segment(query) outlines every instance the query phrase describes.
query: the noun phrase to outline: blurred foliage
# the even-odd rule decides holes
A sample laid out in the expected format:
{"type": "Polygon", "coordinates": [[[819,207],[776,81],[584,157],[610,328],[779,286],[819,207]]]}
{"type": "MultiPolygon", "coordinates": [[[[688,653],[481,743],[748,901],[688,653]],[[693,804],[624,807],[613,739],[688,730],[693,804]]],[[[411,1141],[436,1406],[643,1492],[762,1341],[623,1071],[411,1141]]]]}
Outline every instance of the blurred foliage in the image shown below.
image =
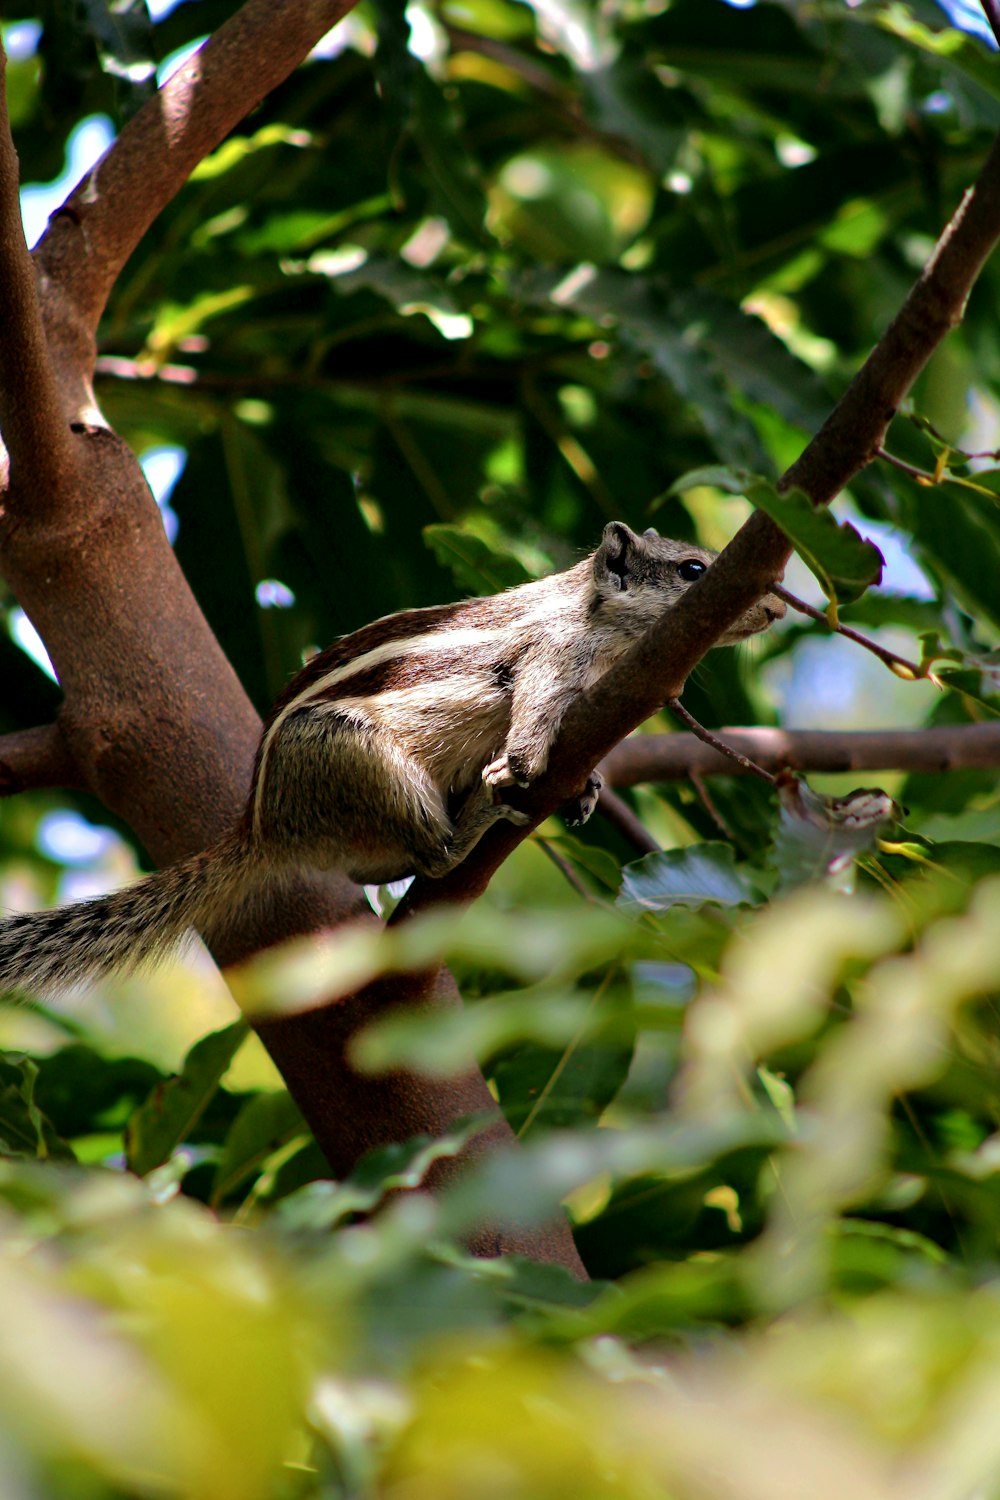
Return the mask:
{"type": "MultiPolygon", "coordinates": [[[[171,1494],[195,1499],[646,1500],[1000,1497],[1000,786],[992,771],[918,775],[845,803],[846,784],[784,794],[744,780],[638,790],[633,804],[666,848],[642,859],[599,819],[571,838],[553,822],[509,861],[475,911],[278,955],[233,981],[247,1009],[278,993],[289,1006],[399,966],[449,959],[468,1002],[460,1013],[393,1017],[357,1039],[362,1066],[446,1072],[474,1051],[522,1142],[517,1154],[490,1157],[444,1197],[406,1191],[480,1126],[385,1148],[333,1183],[299,1113],[200,962],[106,987],[65,1009],[0,1012],[0,1490],[11,1500],[109,1500],[171,1494]],[[476,1221],[538,1223],[568,1212],[594,1284],[518,1259],[472,1261],[461,1237],[476,1221]]],[[[170,498],[178,552],[211,623],[261,709],[309,649],[386,612],[513,584],[582,555],[612,516],[720,546],[755,502],[781,514],[846,619],[935,664],[946,687],[925,711],[918,686],[878,677],[874,702],[943,725],[984,719],[1000,705],[999,260],[985,266],[963,323],[932,362],[888,435],[891,452],[940,483],[880,463],[822,525],[772,490],[891,318],[1000,125],[1000,79],[994,54],[927,0],[726,5],[722,0],[424,0],[370,0],[192,176],[126,265],[100,333],[99,400],[136,450],[175,449],[185,464],[170,498]]],[[[152,21],[141,3],[7,4],[12,119],[25,182],[58,177],[73,129],[97,111],[121,128],[148,94],[152,67],[209,32],[237,8],[230,0],[187,0],[152,21]]],[[[3,906],[51,903],[135,873],[132,850],[95,834],[107,816],[80,796],[36,793],[0,811],[3,906]]],[[[760,671],[717,651],[690,685],[684,701],[707,724],[794,717],[826,631],[801,620],[755,644],[760,671]]],[[[58,690],[20,647],[14,601],[4,600],[2,731],[51,718],[58,690]]]]}

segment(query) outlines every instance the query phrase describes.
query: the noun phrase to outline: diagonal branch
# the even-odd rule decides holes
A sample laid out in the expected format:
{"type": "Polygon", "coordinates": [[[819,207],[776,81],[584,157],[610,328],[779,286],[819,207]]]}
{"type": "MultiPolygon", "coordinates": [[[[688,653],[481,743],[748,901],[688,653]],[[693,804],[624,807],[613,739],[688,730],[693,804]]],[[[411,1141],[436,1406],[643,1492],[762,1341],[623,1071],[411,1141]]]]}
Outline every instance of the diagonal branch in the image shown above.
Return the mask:
{"type": "Polygon", "coordinates": [[[4,287],[0,315],[0,429],[13,482],[30,469],[32,486],[49,491],[68,471],[71,461],[68,425],[46,345],[33,265],[24,237],[19,200],[19,166],[11,135],[6,98],[6,55],[0,43],[0,286],[4,287]]]}
{"type": "MultiPolygon", "coordinates": [[[[714,641],[781,576],[791,550],[785,535],[764,513],[756,512],[708,570],[606,676],[574,702],[566,714],[546,772],[520,800],[536,824],[582,788],[588,773],[624,736],[659,709],[668,698],[680,696],[688,675],[714,641]]],[[[824,425],[783,478],[782,487],[799,487],[818,505],[828,503],[876,453],[899,404],[948,331],[960,322],[966,299],[985,260],[1000,239],[1000,141],[998,137],[974,187],[967,192],[901,309],[824,425]]],[[[506,823],[495,825],[461,866],[438,882],[417,882],[393,917],[400,919],[439,902],[463,903],[482,893],[497,867],[528,832],[506,823]]]]}
{"type": "Polygon", "coordinates": [[[598,808],[602,815],[617,829],[619,833],[641,853],[659,852],[660,846],[626,801],[605,785],[599,795],[598,808]]]}
{"type": "Polygon", "coordinates": [[[157,216],[185,183],[195,167],[267,94],[285,80],[323,36],[352,9],[357,0],[248,0],[131,120],[99,163],[86,175],[55,216],[36,253],[41,271],[71,292],[80,313],[93,331],[121,268],[157,216]]]}
{"type": "Polygon", "coordinates": [[[816,437],[784,476],[783,487],[800,487],[818,504],[829,503],[861,468],[876,456],[892,418],[918,375],[946,334],[961,322],[968,295],[984,263],[995,247],[1000,229],[1000,137],[991,150],[974,187],[965,194],[903,306],[816,437]]]}

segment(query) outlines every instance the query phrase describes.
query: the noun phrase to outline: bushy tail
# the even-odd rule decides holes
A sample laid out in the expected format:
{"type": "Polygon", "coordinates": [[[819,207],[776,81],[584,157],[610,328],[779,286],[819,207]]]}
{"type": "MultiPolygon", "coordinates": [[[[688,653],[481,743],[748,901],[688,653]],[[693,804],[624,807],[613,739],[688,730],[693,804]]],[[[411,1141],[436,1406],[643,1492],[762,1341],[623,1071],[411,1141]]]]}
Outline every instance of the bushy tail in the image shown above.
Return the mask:
{"type": "Polygon", "coordinates": [[[252,882],[254,866],[246,839],[234,833],[213,847],[110,894],[44,912],[14,916],[0,923],[0,993],[16,990],[48,994],[116,972],[126,972],[164,957],[192,927],[209,929],[225,918],[252,882]]]}

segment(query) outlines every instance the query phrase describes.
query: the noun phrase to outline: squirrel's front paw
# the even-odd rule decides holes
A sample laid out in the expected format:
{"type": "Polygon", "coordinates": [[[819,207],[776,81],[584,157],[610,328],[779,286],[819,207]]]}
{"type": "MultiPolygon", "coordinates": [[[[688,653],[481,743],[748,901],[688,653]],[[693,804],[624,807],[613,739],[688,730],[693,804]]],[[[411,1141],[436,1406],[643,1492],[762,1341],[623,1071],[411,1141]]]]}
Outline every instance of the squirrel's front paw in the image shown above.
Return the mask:
{"type": "Polygon", "coordinates": [[[518,786],[524,788],[530,784],[519,764],[504,751],[482,769],[482,780],[490,787],[501,787],[518,786]]]}
{"type": "Polygon", "coordinates": [[[562,805],[559,810],[568,825],[577,827],[587,822],[595,809],[603,784],[603,776],[596,768],[589,776],[582,792],[562,805]]]}

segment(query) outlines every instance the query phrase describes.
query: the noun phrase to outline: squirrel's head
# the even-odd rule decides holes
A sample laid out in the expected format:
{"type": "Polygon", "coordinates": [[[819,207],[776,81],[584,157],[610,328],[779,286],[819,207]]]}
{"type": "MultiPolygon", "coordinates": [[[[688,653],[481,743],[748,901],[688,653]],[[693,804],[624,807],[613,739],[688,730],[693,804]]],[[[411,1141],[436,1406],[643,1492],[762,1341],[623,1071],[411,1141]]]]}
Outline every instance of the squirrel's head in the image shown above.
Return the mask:
{"type": "MultiPolygon", "coordinates": [[[[605,527],[601,543],[593,557],[593,574],[597,604],[614,611],[616,622],[638,635],[707,571],[718,554],[697,545],[662,537],[652,528],[640,535],[621,522],[611,522],[605,527]]],[[[714,644],[731,645],[763,631],[787,613],[785,603],[773,593],[767,593],[745,612],[714,644]]]]}

